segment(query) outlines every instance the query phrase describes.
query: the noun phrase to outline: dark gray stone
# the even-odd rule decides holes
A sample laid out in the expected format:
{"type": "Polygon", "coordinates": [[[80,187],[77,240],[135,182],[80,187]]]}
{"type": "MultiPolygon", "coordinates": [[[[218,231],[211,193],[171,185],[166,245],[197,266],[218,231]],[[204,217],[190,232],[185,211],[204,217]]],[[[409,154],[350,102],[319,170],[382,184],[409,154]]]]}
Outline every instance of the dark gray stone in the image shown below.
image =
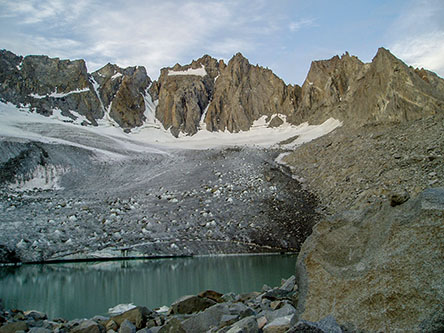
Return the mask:
{"type": "Polygon", "coordinates": [[[121,323],[118,333],[135,333],[136,331],[136,327],[133,323],[126,319],[121,323]]]}

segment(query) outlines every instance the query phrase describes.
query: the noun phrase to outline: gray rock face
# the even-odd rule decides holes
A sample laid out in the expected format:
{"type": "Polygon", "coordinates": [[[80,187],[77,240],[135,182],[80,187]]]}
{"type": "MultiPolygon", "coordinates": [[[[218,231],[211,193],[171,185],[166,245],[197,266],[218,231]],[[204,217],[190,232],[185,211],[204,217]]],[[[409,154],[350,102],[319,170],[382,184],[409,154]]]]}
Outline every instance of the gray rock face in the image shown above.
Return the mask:
{"type": "MultiPolygon", "coordinates": [[[[188,134],[195,134],[200,127],[200,122],[203,121],[208,131],[225,131],[236,132],[249,130],[253,122],[263,116],[271,116],[278,113],[292,115],[299,97],[300,87],[288,86],[269,70],[258,66],[253,66],[239,53],[230,60],[227,67],[223,62],[207,56],[201,58],[189,65],[183,66],[177,65],[171,68],[163,69],[158,83],[153,84],[151,91],[151,96],[157,96],[159,102],[156,112],[156,117],[161,121],[165,128],[170,128],[172,134],[176,136],[181,132],[188,134]],[[190,74],[201,68],[202,76],[190,74]]],[[[277,117],[272,126],[278,126],[282,123],[277,117]]]]}
{"type": "Polygon", "coordinates": [[[91,75],[99,85],[98,90],[103,106],[111,118],[115,120],[122,128],[128,129],[142,125],[145,118],[144,114],[145,110],[145,102],[144,97],[148,94],[147,89],[151,82],[150,78],[147,76],[145,68],[139,66],[135,67],[121,68],[116,65],[108,64],[91,75]]]}
{"type": "Polygon", "coordinates": [[[433,115],[442,111],[444,104],[444,81],[435,74],[428,71],[410,68],[386,49],[380,48],[370,64],[365,64],[355,57],[345,54],[340,58],[336,56],[328,60],[318,61],[313,62],[302,89],[301,103],[296,114],[304,119],[320,122],[332,117],[342,120],[351,125],[358,126],[370,123],[393,122],[399,122],[418,119],[428,115],[433,115]]]}
{"type": "Polygon", "coordinates": [[[395,207],[391,207],[388,202],[360,212],[349,212],[321,222],[315,227],[312,234],[304,243],[297,262],[300,292],[298,305],[299,319],[316,322],[330,315],[334,317],[339,324],[354,330],[377,331],[398,331],[430,332],[444,329],[443,322],[444,285],[441,280],[444,273],[444,237],[442,231],[444,220],[444,188],[435,188],[424,191],[417,198],[395,207]]]}
{"type": "Polygon", "coordinates": [[[0,53],[0,101],[10,102],[18,106],[25,107],[47,116],[52,115],[55,109],[59,109],[63,115],[75,120],[80,115],[86,117],[90,124],[97,125],[96,120],[104,118],[105,111],[123,128],[131,128],[142,125],[144,118],[145,106],[144,97],[148,94],[147,89],[151,81],[147,75],[144,67],[130,67],[123,69],[115,65],[109,64],[90,75],[83,60],[62,60],[45,56],[31,56],[21,57],[3,49],[0,53]]]}
{"type": "Polygon", "coordinates": [[[83,60],[68,60],[52,59],[45,56],[28,56],[24,58],[4,50],[0,51],[0,100],[11,102],[18,106],[23,106],[45,115],[51,115],[55,109],[60,109],[63,115],[76,120],[76,113],[86,117],[87,123],[94,124],[106,114],[126,130],[143,125],[146,99],[152,97],[157,103],[155,116],[175,137],[182,133],[193,135],[205,124],[207,130],[236,132],[249,130],[254,121],[263,116],[268,117],[270,127],[280,126],[283,121],[277,114],[285,115],[289,123],[298,124],[304,121],[319,122],[334,117],[354,126],[361,126],[369,123],[398,122],[415,119],[441,112],[444,106],[444,81],[435,74],[423,69],[413,69],[392,55],[388,50],[381,48],[371,63],[365,64],[347,53],[341,57],[336,56],[328,60],[314,61],[302,87],[287,85],[268,69],[252,65],[239,52],[226,64],[207,55],[185,66],[178,65],[162,69],[159,79],[152,83],[143,67],[130,67],[123,69],[115,65],[108,64],[92,74],[88,74],[83,60]]]}
{"type": "Polygon", "coordinates": [[[273,71],[257,66],[252,66],[245,57],[238,53],[229,61],[228,65],[222,72],[216,83],[214,95],[205,118],[206,128],[211,131],[222,131],[227,130],[231,132],[236,132],[249,130],[254,120],[259,119],[262,115],[271,116],[277,113],[285,114],[289,116],[293,114],[299,98],[298,94],[300,87],[286,86],[284,82],[271,72],[273,71]]]}
{"type": "Polygon", "coordinates": [[[156,116],[162,123],[166,129],[170,129],[172,134],[177,137],[180,131],[192,135],[198,131],[201,118],[213,95],[214,90],[215,80],[225,66],[223,61],[219,62],[215,59],[205,54],[205,56],[193,62],[189,65],[181,66],[177,64],[171,68],[166,68],[162,69],[158,82],[154,83],[150,93],[158,99],[158,105],[156,111],[156,116]]]}
{"type": "Polygon", "coordinates": [[[89,79],[84,60],[62,60],[45,56],[28,56],[24,58],[16,56],[10,52],[2,50],[0,54],[0,100],[11,102],[19,106],[27,106],[32,110],[44,115],[51,115],[54,109],[60,109],[63,115],[75,119],[76,115],[72,112],[85,116],[91,124],[96,124],[95,120],[103,117],[103,111],[100,106],[100,102],[89,79]]]}
{"type": "Polygon", "coordinates": [[[358,79],[362,76],[362,72],[366,70],[366,65],[357,58],[346,53],[342,57],[336,56],[328,60],[313,61],[308,74],[301,89],[301,99],[296,116],[302,119],[310,118],[314,114],[321,114],[326,120],[333,109],[339,106],[348,94],[350,89],[356,84],[358,79]]]}

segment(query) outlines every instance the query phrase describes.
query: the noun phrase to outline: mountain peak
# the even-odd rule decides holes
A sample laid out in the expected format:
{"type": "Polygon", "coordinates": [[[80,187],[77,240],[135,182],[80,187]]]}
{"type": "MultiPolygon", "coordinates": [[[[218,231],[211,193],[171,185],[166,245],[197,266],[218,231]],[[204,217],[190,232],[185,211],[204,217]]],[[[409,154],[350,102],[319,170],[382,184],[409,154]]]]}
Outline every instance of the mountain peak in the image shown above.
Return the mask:
{"type": "Polygon", "coordinates": [[[356,125],[361,125],[369,122],[400,121],[413,119],[442,111],[444,100],[444,80],[429,71],[410,68],[385,48],[380,48],[370,64],[366,64],[347,52],[329,59],[313,61],[303,87],[287,85],[270,70],[252,64],[238,51],[227,64],[206,54],[186,65],[178,64],[162,69],[160,77],[152,83],[143,65],[123,68],[111,63],[88,75],[84,60],[62,60],[45,56],[32,56],[20,57],[6,50],[0,50],[0,99],[19,106],[26,105],[44,115],[51,115],[54,109],[60,109],[63,115],[76,119],[76,113],[85,117],[91,125],[106,114],[125,130],[144,124],[146,105],[152,99],[157,104],[151,106],[156,118],[177,137],[181,133],[192,135],[203,127],[210,131],[227,130],[231,132],[245,131],[250,129],[254,121],[265,115],[268,120],[279,114],[285,115],[288,122],[298,124],[303,121],[322,122],[331,117],[356,125]]]}

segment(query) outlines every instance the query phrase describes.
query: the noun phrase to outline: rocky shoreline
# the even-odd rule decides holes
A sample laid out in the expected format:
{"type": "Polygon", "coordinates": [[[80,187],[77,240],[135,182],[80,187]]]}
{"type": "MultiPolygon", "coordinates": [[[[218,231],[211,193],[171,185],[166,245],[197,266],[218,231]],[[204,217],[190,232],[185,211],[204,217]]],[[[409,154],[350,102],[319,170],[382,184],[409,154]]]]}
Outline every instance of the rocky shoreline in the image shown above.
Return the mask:
{"type": "Polygon", "coordinates": [[[63,333],[99,333],[103,332],[112,333],[153,333],[176,332],[221,332],[228,333],[241,332],[245,333],[262,332],[267,333],[290,332],[342,332],[340,327],[331,317],[318,322],[296,321],[296,305],[299,293],[295,275],[287,279],[282,281],[281,286],[273,288],[264,285],[261,291],[237,295],[233,293],[223,294],[210,290],[204,291],[196,295],[183,296],[168,307],[163,307],[154,311],[142,306],[134,307],[122,313],[115,313],[109,317],[98,316],[88,319],[78,319],[67,321],[61,318],[48,319],[46,314],[36,311],[7,310],[0,308],[0,333],[9,333],[21,331],[36,333],[48,333],[52,332],[63,333]]]}

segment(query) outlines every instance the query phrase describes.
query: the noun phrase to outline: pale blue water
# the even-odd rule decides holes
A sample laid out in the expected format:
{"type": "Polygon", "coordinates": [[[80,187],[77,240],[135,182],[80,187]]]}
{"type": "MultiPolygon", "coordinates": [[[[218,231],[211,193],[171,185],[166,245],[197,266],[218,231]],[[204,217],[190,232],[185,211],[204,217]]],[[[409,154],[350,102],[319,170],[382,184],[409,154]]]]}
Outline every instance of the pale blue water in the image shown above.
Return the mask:
{"type": "Polygon", "coordinates": [[[295,273],[296,255],[265,255],[263,256],[234,256],[118,261],[108,262],[26,265],[18,267],[0,267],[0,298],[5,308],[17,308],[23,310],[33,309],[47,313],[50,318],[62,317],[69,320],[76,318],[90,318],[97,314],[106,315],[109,308],[124,303],[146,306],[151,309],[170,304],[183,295],[196,294],[204,290],[210,289],[225,293],[230,292],[241,293],[253,291],[260,291],[263,285],[278,286],[282,278],[287,278],[295,273]]]}

